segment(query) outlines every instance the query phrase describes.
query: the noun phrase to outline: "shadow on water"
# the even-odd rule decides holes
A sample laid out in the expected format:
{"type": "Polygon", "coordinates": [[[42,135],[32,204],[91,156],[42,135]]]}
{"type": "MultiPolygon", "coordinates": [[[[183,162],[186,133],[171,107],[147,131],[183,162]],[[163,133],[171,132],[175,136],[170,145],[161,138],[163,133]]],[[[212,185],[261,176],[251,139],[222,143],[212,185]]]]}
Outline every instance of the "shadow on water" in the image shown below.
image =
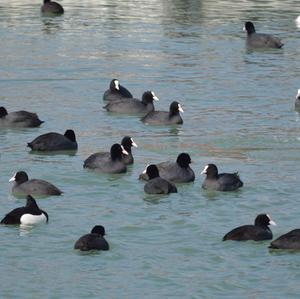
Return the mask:
{"type": "Polygon", "coordinates": [[[144,195],[143,200],[148,204],[154,204],[154,205],[158,204],[162,202],[166,202],[166,200],[169,200],[169,195],[155,194],[145,194],[145,197],[144,195]]]}
{"type": "Polygon", "coordinates": [[[54,34],[61,30],[62,30],[62,25],[64,20],[63,16],[54,15],[52,16],[45,16],[41,14],[42,26],[41,30],[47,34],[54,34]]]}
{"type": "Polygon", "coordinates": [[[63,155],[72,156],[76,156],[77,150],[70,150],[52,151],[40,151],[32,150],[28,152],[30,155],[47,156],[63,155]]]}

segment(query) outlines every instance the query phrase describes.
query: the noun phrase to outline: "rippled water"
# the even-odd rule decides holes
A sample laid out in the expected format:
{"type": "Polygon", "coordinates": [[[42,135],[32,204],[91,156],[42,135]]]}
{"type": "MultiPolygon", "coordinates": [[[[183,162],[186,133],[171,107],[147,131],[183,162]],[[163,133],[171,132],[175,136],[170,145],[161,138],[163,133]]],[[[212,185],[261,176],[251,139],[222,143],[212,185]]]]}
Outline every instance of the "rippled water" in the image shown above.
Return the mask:
{"type": "Polygon", "coordinates": [[[294,23],[297,13],[298,1],[183,1],[177,0],[153,1],[78,1],[64,0],[65,15],[54,18],[41,17],[39,1],[0,0],[0,101],[10,111],[24,109],[37,112],[45,122],[40,128],[21,130],[0,130],[1,153],[0,210],[1,217],[10,210],[24,204],[24,200],[13,198],[8,180],[17,170],[25,170],[32,177],[50,180],[65,192],[63,196],[39,199],[39,206],[49,213],[50,224],[26,230],[15,227],[0,226],[1,298],[167,298],[299,298],[299,254],[271,254],[267,248],[269,242],[221,242],[223,235],[235,226],[252,223],[257,213],[268,212],[279,225],[272,229],[275,237],[299,226],[299,170],[300,116],[294,109],[294,100],[299,84],[299,30],[294,23]],[[103,110],[102,94],[114,76],[139,98],[145,90],[153,90],[160,99],[155,108],[166,111],[171,101],[178,100],[184,108],[184,125],[177,127],[156,127],[143,125],[137,117],[110,115],[103,110]],[[195,183],[179,186],[179,193],[161,197],[144,195],[143,184],[136,179],[147,163],[174,159],[181,151],[190,152],[196,176],[195,183]],[[126,135],[132,136],[140,148],[134,149],[135,163],[126,174],[113,176],[97,174],[82,169],[83,160],[94,151],[105,150],[126,135]],[[76,155],[32,155],[25,145],[38,135],[51,131],[63,132],[72,127],[77,135],[79,149],[76,155]],[[220,171],[238,171],[245,184],[242,191],[230,193],[207,192],[202,189],[200,172],[209,161],[218,164],[220,171]],[[245,20],[254,21],[258,31],[275,33],[286,44],[282,50],[247,52],[244,46],[245,35],[242,29],[245,20]],[[85,255],[72,251],[75,240],[90,230],[95,223],[106,226],[111,251],[85,255]]]}

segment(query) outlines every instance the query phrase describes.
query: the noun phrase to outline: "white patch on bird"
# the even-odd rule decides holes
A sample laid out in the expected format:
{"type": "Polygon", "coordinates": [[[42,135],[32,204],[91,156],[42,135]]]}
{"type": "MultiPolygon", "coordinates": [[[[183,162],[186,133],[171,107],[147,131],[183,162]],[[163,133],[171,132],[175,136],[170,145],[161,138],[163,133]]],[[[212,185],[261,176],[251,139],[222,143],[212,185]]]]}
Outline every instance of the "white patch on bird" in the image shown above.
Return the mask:
{"type": "Polygon", "coordinates": [[[296,99],[298,99],[300,95],[300,90],[299,88],[296,96],[296,99]]]}
{"type": "Polygon", "coordinates": [[[114,81],[115,87],[118,91],[120,89],[119,86],[119,81],[117,80],[114,81]]]}
{"type": "Polygon", "coordinates": [[[295,20],[296,25],[299,29],[300,27],[300,14],[295,20]]]}
{"type": "Polygon", "coordinates": [[[132,143],[132,147],[133,146],[137,148],[139,146],[132,140],[134,139],[130,138],[132,143]]]}
{"type": "Polygon", "coordinates": [[[142,174],[146,174],[147,173],[147,169],[149,165],[148,163],[145,168],[142,173],[142,174]]]}
{"type": "Polygon", "coordinates": [[[243,31],[246,31],[246,29],[244,25],[243,27],[243,31]]]}
{"type": "Polygon", "coordinates": [[[158,101],[159,101],[159,99],[152,90],[151,92],[153,99],[153,100],[158,101]]]}
{"type": "Polygon", "coordinates": [[[42,223],[46,223],[47,221],[47,220],[46,216],[42,213],[41,215],[23,214],[20,219],[21,224],[26,225],[34,225],[42,223]]]}
{"type": "Polygon", "coordinates": [[[274,222],[268,214],[267,215],[268,219],[269,217],[269,224],[275,226],[277,225],[275,221],[274,222]]]}
{"type": "Polygon", "coordinates": [[[15,180],[15,178],[16,174],[14,174],[12,178],[9,179],[9,182],[14,182],[15,180]]]}
{"type": "Polygon", "coordinates": [[[201,173],[202,174],[206,174],[207,172],[207,170],[209,166],[207,165],[206,165],[201,173]]]}
{"type": "Polygon", "coordinates": [[[123,154],[128,155],[130,154],[125,150],[123,146],[121,144],[122,152],[123,154]]]}
{"type": "Polygon", "coordinates": [[[178,110],[183,113],[184,111],[182,108],[180,104],[178,104],[178,110]]]}

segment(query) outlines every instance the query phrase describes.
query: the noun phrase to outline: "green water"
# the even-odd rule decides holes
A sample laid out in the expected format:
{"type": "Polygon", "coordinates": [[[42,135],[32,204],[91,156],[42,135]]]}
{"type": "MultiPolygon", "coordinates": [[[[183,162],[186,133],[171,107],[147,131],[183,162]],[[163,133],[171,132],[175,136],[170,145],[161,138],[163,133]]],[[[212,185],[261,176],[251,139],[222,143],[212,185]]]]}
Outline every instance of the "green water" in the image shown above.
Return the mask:
{"type": "Polygon", "coordinates": [[[268,242],[221,242],[223,235],[235,226],[252,223],[257,213],[269,213],[279,226],[273,228],[274,238],[299,226],[299,174],[300,116],[294,109],[295,96],[299,85],[299,31],[293,21],[300,12],[298,1],[198,1],[129,1],[78,1],[64,0],[65,15],[53,19],[40,16],[40,1],[0,0],[0,103],[10,111],[23,109],[36,112],[45,123],[38,129],[0,130],[1,167],[0,186],[0,216],[25,203],[23,199],[14,199],[10,192],[9,178],[18,170],[26,170],[30,177],[48,180],[64,191],[64,196],[39,199],[37,204],[49,214],[49,224],[25,230],[18,227],[0,226],[1,298],[299,298],[299,254],[273,254],[268,251],[268,242]],[[112,115],[103,110],[102,96],[112,78],[117,78],[138,98],[147,90],[153,90],[160,99],[155,105],[158,110],[167,110],[171,101],[178,100],[184,109],[184,125],[177,127],[156,127],[143,125],[137,117],[112,115]],[[180,193],[162,197],[148,196],[143,193],[143,183],[136,180],[146,164],[173,159],[182,151],[190,153],[196,175],[195,183],[177,186],[180,193]],[[91,153],[107,149],[126,135],[132,136],[139,147],[134,150],[135,164],[123,175],[100,175],[82,168],[83,162],[91,153]],[[63,132],[70,128],[75,130],[79,146],[77,155],[30,155],[25,144],[39,135],[50,131],[63,132]],[[215,163],[221,171],[231,172],[238,171],[245,185],[241,191],[230,193],[207,192],[201,189],[203,178],[199,173],[207,163],[215,163]],[[258,31],[275,33],[286,44],[282,50],[247,52],[244,46],[245,34],[242,30],[245,20],[253,20],[258,31]],[[84,255],[73,250],[74,242],[96,224],[103,224],[106,228],[111,251],[84,255]]]}

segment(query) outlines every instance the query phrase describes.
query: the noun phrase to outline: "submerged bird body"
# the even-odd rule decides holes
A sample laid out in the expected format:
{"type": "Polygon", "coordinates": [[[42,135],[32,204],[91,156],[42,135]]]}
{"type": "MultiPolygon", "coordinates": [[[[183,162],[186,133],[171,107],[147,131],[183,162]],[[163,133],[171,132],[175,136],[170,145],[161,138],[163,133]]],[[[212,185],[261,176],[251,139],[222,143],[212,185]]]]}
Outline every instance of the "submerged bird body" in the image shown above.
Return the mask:
{"type": "Polygon", "coordinates": [[[227,233],[223,238],[223,241],[230,240],[240,241],[255,240],[253,241],[269,240],[273,238],[273,236],[272,231],[267,227],[271,224],[272,225],[276,225],[276,223],[272,220],[271,219],[269,215],[265,214],[261,214],[256,217],[254,225],[244,225],[236,228],[227,233]]]}
{"type": "Polygon", "coordinates": [[[233,191],[243,186],[243,182],[240,179],[238,173],[224,173],[218,174],[218,170],[216,166],[213,164],[207,164],[201,174],[206,174],[206,177],[202,185],[203,190],[204,189],[220,191],[233,191]]]}
{"type": "Polygon", "coordinates": [[[31,225],[48,222],[48,214],[44,211],[39,208],[35,200],[32,196],[28,195],[27,197],[27,201],[26,206],[18,208],[15,209],[8,213],[1,221],[2,224],[12,225],[17,224],[31,225]]]}
{"type": "Polygon", "coordinates": [[[58,133],[52,132],[44,134],[39,136],[29,143],[28,142],[28,147],[35,151],[54,151],[73,150],[77,150],[78,146],[76,139],[75,134],[73,130],[67,130],[64,135],[58,133]]]}
{"type": "Polygon", "coordinates": [[[272,35],[268,34],[260,33],[256,33],[254,25],[252,22],[246,22],[244,27],[247,32],[246,44],[247,48],[282,48],[283,44],[280,40],[280,39],[272,35]]]}
{"type": "Polygon", "coordinates": [[[11,128],[18,127],[16,128],[36,127],[40,126],[43,122],[38,117],[36,113],[25,111],[22,110],[8,113],[6,109],[4,107],[0,107],[0,128],[11,128]]]}
{"type": "Polygon", "coordinates": [[[91,233],[84,235],[77,240],[74,246],[74,249],[78,249],[82,251],[97,250],[105,250],[103,251],[109,250],[109,245],[108,243],[103,236],[105,235],[105,230],[103,226],[96,226],[92,229],[91,233]]]}

